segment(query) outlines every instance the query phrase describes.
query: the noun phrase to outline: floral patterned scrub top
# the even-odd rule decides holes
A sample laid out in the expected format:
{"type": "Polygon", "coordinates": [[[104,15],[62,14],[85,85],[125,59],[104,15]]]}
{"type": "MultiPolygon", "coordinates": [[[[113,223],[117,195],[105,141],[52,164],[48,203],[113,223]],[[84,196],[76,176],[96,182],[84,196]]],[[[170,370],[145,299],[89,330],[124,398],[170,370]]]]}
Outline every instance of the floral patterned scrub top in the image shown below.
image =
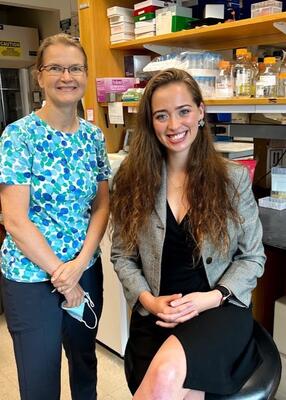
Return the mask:
{"type": "MultiPolygon", "coordinates": [[[[52,128],[35,114],[31,114],[9,125],[2,134],[0,145],[0,183],[30,186],[30,200],[29,217],[42,233],[57,256],[64,262],[73,259],[77,253],[81,250],[88,226],[90,217],[91,203],[97,192],[98,182],[109,179],[111,171],[106,152],[104,138],[100,129],[80,118],[78,131],[72,134],[59,131],[52,128]]],[[[2,273],[8,279],[21,282],[38,282],[49,280],[50,276],[22,254],[8,233],[2,247],[2,273]]],[[[93,265],[99,254],[98,249],[87,267],[93,265]]]]}

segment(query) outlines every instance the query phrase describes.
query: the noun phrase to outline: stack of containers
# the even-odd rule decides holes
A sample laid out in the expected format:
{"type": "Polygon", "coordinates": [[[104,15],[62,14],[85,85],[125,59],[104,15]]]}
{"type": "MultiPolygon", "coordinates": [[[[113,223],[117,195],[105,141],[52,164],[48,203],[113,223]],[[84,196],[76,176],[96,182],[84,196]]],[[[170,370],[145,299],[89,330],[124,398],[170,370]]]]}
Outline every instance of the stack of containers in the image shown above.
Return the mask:
{"type": "Polygon", "coordinates": [[[192,8],[183,7],[175,5],[170,5],[162,9],[156,10],[156,35],[160,35],[178,31],[189,28],[189,23],[194,20],[192,17],[192,8]]]}
{"type": "Polygon", "coordinates": [[[142,2],[134,4],[134,9],[133,13],[135,25],[135,39],[139,39],[143,37],[147,37],[156,35],[156,26],[155,11],[160,8],[163,8],[165,4],[165,1],[157,0],[147,0],[142,2]]]}
{"type": "Polygon", "coordinates": [[[107,15],[109,19],[110,25],[110,32],[111,30],[110,40],[111,44],[114,44],[134,39],[134,22],[132,14],[133,10],[128,8],[115,6],[107,9],[107,15]]]}

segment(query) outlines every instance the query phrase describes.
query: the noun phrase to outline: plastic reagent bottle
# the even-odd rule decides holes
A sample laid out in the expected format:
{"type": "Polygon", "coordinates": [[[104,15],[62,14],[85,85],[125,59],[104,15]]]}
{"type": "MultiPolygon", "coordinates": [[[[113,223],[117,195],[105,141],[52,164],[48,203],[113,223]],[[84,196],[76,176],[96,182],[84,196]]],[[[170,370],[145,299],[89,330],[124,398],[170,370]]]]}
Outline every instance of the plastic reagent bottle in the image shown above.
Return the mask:
{"type": "Polygon", "coordinates": [[[218,65],[219,67],[219,75],[217,76],[216,83],[216,97],[221,98],[228,98],[233,97],[233,77],[231,71],[230,61],[221,60],[218,65]]]}
{"type": "Polygon", "coordinates": [[[264,61],[265,70],[260,74],[258,79],[256,83],[256,97],[276,97],[277,95],[277,74],[276,61],[275,57],[266,57],[265,56],[264,61]]]}
{"type": "Polygon", "coordinates": [[[248,59],[248,52],[246,48],[236,49],[236,57],[237,59],[235,63],[233,68],[234,86],[234,96],[251,97],[251,90],[253,82],[254,73],[254,69],[251,62],[248,59]]]}

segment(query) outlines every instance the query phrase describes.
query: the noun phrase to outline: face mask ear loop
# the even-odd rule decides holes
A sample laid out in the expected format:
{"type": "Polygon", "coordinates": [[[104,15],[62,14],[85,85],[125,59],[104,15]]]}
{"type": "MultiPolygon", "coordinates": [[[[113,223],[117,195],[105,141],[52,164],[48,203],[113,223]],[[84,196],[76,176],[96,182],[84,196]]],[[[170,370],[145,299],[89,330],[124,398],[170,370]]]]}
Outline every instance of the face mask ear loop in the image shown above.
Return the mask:
{"type": "Polygon", "coordinates": [[[86,303],[90,309],[91,311],[94,315],[94,317],[95,321],[93,326],[89,326],[86,322],[87,321],[82,320],[82,321],[87,328],[91,329],[95,329],[95,328],[97,325],[97,317],[93,309],[94,305],[94,304],[91,299],[88,293],[85,293],[85,297],[87,298],[87,302],[86,303]]]}

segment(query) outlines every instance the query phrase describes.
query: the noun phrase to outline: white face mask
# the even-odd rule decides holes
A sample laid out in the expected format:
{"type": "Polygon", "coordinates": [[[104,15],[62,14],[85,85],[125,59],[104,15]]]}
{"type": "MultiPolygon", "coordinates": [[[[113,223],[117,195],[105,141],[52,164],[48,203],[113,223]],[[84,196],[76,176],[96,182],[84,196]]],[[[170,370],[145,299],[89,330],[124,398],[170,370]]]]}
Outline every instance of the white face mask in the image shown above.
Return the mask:
{"type": "Polygon", "coordinates": [[[84,299],[82,303],[78,306],[76,307],[66,307],[66,301],[65,301],[61,304],[61,308],[68,312],[70,316],[85,324],[86,327],[90,329],[94,329],[97,325],[97,317],[94,310],[93,311],[94,304],[91,299],[88,292],[84,292],[84,299]],[[94,324],[93,326],[89,326],[83,318],[83,317],[85,305],[86,303],[87,305],[93,314],[94,316],[94,324]]]}

